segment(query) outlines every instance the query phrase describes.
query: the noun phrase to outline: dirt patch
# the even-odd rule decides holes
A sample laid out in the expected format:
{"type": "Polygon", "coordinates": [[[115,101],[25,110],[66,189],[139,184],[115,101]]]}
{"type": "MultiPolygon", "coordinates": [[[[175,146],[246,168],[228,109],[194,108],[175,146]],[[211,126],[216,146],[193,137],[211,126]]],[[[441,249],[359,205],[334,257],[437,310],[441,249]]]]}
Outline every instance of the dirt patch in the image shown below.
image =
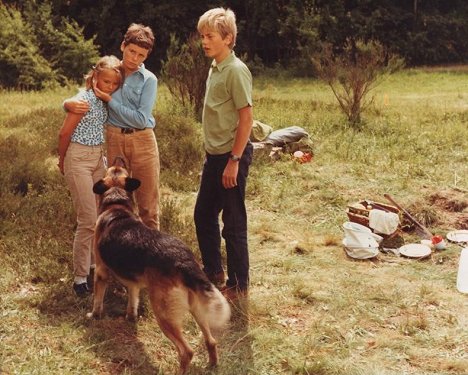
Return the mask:
{"type": "MultiPolygon", "coordinates": [[[[422,224],[430,229],[430,227],[438,227],[445,230],[464,229],[468,229],[468,193],[460,189],[447,189],[434,192],[429,192],[419,200],[408,206],[407,210],[422,224]]],[[[412,226],[405,217],[402,224],[412,226]]]]}
{"type": "Polygon", "coordinates": [[[430,203],[441,208],[442,209],[449,212],[461,213],[467,210],[468,204],[468,193],[463,191],[459,189],[452,189],[448,190],[445,190],[431,194],[429,198],[430,203]]]}
{"type": "Polygon", "coordinates": [[[449,189],[431,194],[428,199],[431,204],[438,209],[439,217],[441,222],[440,225],[447,228],[460,229],[468,229],[468,193],[458,189],[449,189]]]}

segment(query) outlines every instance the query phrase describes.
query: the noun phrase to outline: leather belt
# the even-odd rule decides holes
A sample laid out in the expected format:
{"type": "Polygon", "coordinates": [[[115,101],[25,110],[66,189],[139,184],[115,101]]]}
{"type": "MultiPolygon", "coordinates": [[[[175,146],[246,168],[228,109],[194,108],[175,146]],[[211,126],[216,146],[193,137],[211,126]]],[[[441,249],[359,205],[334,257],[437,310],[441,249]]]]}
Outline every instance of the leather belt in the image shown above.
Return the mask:
{"type": "Polygon", "coordinates": [[[146,130],[146,128],[142,129],[130,128],[121,128],[121,133],[124,134],[131,134],[135,132],[140,131],[146,130]]]}

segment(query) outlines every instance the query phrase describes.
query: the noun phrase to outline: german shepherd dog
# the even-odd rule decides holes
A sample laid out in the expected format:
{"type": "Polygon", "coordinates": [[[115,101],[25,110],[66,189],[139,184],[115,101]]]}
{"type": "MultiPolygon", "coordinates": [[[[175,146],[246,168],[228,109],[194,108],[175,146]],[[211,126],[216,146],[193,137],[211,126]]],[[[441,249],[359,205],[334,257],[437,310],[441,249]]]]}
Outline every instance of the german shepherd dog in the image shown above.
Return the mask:
{"type": "Polygon", "coordinates": [[[212,367],[218,363],[217,343],[212,334],[223,330],[230,318],[231,310],[224,296],[208,279],[188,247],[177,238],[145,226],[135,211],[135,206],[132,192],[140,186],[140,181],[130,177],[124,166],[117,165],[117,159],[113,166],[108,169],[105,177],[94,185],[93,191],[100,195],[99,212],[95,232],[95,251],[96,267],[94,279],[94,292],[93,311],[86,316],[100,318],[103,311],[103,297],[111,274],[126,287],[128,292],[127,319],[136,320],[140,288],[147,288],[149,299],[157,321],[162,331],[175,344],[179,357],[179,374],[185,374],[193,356],[193,352],[182,332],[184,318],[189,311],[202,331],[209,356],[209,363],[212,367]]]}

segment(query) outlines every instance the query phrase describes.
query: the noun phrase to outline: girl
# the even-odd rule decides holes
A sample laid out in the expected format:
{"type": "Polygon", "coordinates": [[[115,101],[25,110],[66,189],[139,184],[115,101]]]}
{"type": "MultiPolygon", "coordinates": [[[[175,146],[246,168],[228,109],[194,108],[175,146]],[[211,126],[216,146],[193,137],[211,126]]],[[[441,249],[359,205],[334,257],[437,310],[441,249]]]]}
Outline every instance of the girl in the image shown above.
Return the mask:
{"type": "Polygon", "coordinates": [[[107,105],[104,101],[110,100],[110,94],[118,88],[122,81],[122,75],[120,69],[120,61],[114,56],[103,56],[85,77],[85,88],[76,97],[89,103],[89,111],[83,114],[68,112],[59,133],[59,159],[58,166],[66,181],[70,191],[77,217],[77,226],[73,246],[73,256],[74,278],[73,289],[78,296],[85,297],[90,291],[87,282],[87,278],[93,265],[93,243],[94,227],[97,217],[97,204],[96,197],[92,190],[93,184],[104,176],[103,146],[104,140],[104,128],[108,115],[107,105]],[[99,89],[101,100],[96,96],[94,89],[99,89]]]}

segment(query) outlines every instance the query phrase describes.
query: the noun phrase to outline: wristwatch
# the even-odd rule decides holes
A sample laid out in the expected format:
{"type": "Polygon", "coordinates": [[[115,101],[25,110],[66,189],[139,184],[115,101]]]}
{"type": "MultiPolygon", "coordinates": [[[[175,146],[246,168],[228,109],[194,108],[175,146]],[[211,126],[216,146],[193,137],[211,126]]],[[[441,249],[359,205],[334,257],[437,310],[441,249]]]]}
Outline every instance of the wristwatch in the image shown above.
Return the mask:
{"type": "Polygon", "coordinates": [[[231,154],[229,158],[231,160],[237,162],[241,159],[241,157],[233,154],[231,154]]]}

